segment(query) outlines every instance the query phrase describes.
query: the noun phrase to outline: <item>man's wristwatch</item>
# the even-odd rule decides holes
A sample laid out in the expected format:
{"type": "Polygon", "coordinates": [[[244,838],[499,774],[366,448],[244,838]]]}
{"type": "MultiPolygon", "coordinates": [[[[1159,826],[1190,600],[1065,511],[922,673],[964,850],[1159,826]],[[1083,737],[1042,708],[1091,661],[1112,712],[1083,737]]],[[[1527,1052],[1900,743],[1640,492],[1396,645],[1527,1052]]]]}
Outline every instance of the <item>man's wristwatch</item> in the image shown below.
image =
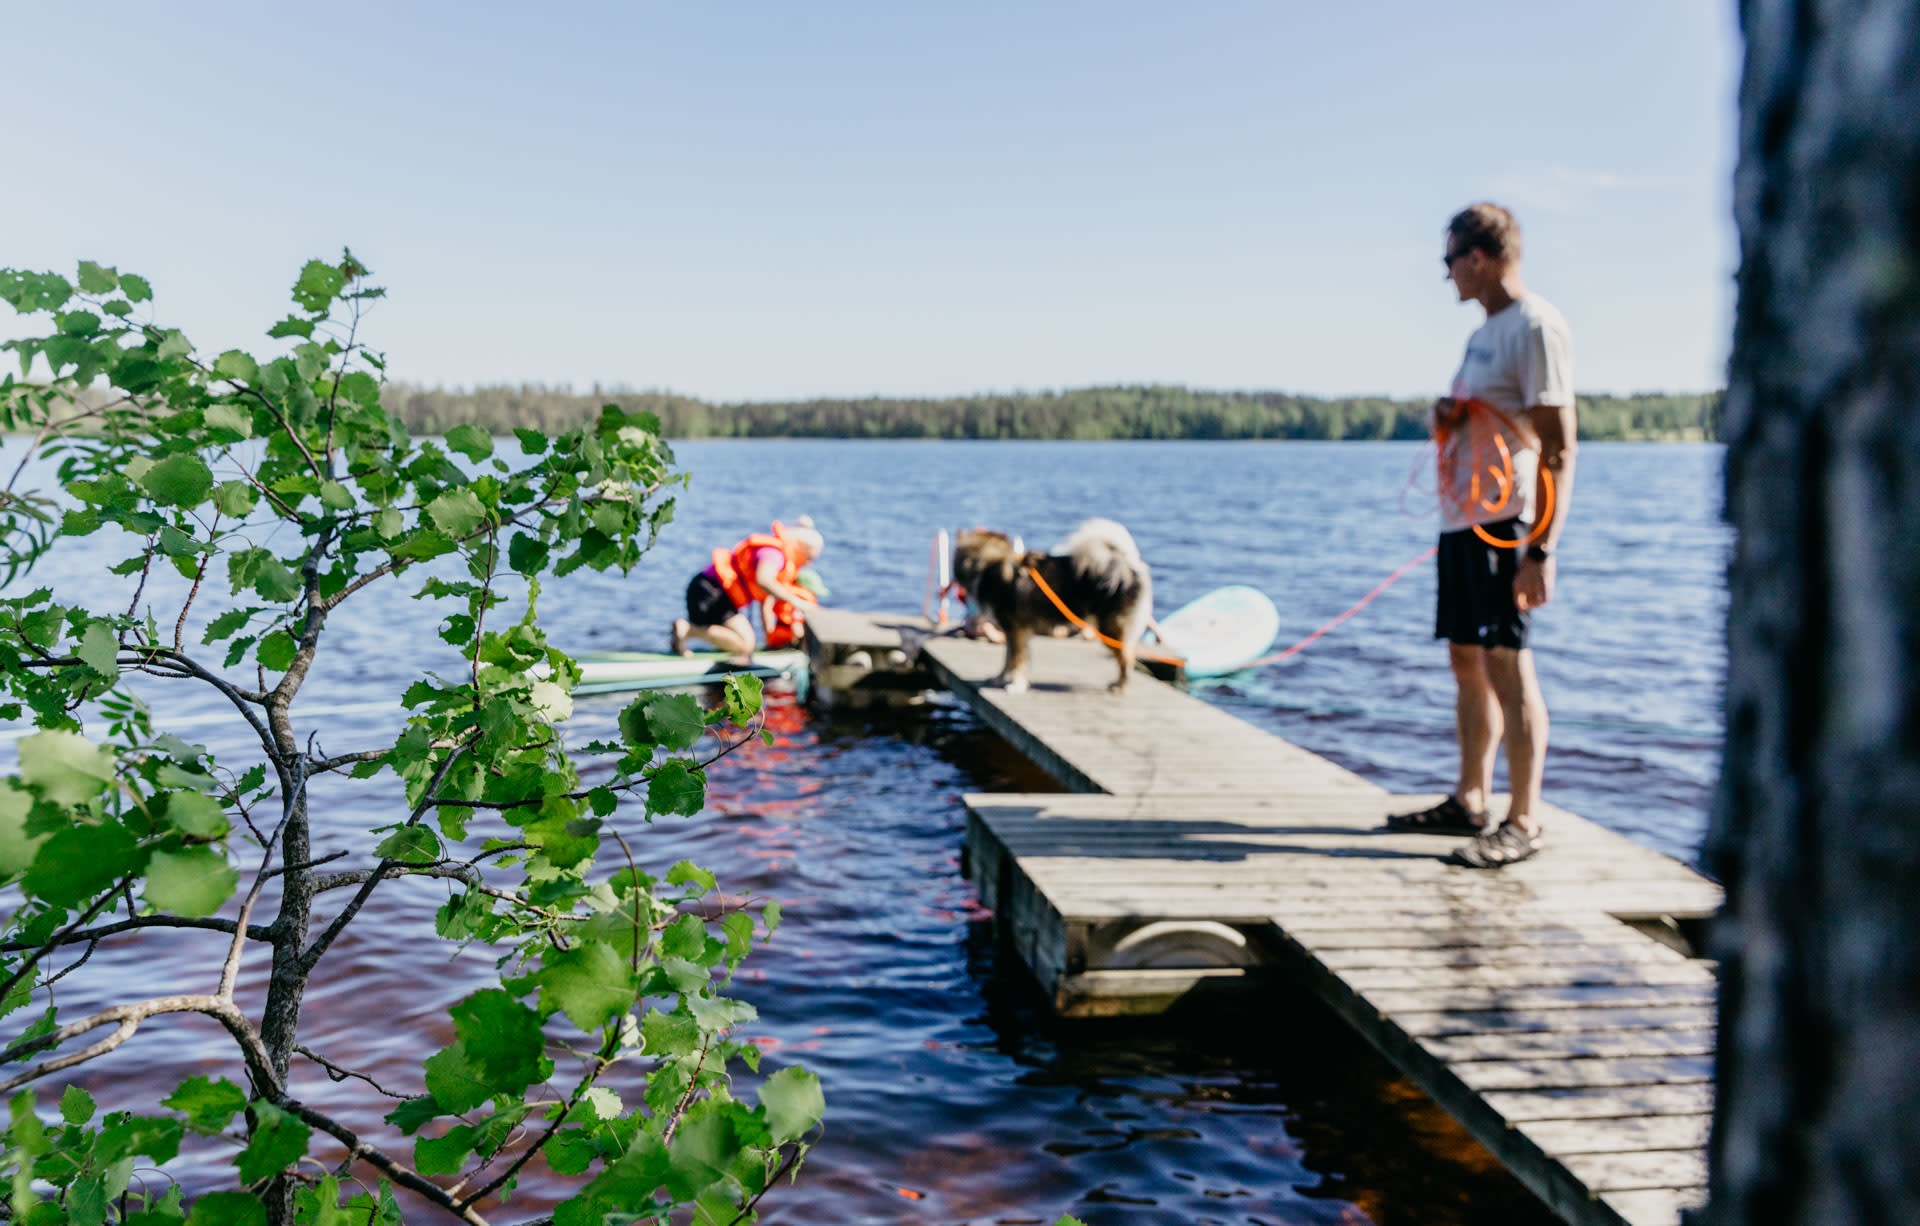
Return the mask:
{"type": "Polygon", "coordinates": [[[1553,556],[1551,550],[1545,546],[1534,544],[1527,547],[1526,555],[1529,560],[1543,562],[1548,560],[1553,556]]]}

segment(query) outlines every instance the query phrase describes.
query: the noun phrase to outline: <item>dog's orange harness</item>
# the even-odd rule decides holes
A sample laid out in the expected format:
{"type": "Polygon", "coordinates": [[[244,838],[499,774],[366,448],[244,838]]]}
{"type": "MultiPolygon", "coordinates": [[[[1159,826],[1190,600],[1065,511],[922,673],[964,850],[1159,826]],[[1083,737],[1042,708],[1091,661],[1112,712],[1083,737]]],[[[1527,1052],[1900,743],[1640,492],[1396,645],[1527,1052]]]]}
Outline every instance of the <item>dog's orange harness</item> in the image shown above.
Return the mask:
{"type": "MultiPolygon", "coordinates": [[[[1126,645],[1101,633],[1072,612],[1032,566],[1025,568],[1027,574],[1060,613],[1075,627],[1092,634],[1103,643],[1114,650],[1126,650],[1126,645]]],[[[1178,666],[1185,666],[1185,658],[1158,653],[1135,648],[1136,656],[1178,666]]]]}

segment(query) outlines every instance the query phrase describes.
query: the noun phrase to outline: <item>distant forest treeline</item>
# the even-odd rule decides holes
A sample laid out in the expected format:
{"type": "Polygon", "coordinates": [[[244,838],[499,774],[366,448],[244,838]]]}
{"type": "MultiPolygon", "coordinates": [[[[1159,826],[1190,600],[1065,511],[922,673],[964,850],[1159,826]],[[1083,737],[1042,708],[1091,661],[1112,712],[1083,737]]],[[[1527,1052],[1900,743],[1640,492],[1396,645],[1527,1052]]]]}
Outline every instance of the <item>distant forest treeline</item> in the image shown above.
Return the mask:
{"type": "MultiPolygon", "coordinates": [[[[668,438],[770,437],[976,439],[1425,439],[1426,401],[1370,397],[1325,399],[1270,392],[1212,392],[1176,386],[1123,386],[943,399],[870,398],[718,404],[673,394],[619,390],[582,393],[539,385],[489,386],[461,392],[393,384],[385,390],[385,403],[415,434],[436,434],[471,423],[501,435],[518,426],[559,432],[582,423],[605,402],[657,414],[668,438]]],[[[1583,395],[1579,403],[1580,436],[1592,440],[1699,440],[1720,438],[1720,394],[1583,395]]]]}

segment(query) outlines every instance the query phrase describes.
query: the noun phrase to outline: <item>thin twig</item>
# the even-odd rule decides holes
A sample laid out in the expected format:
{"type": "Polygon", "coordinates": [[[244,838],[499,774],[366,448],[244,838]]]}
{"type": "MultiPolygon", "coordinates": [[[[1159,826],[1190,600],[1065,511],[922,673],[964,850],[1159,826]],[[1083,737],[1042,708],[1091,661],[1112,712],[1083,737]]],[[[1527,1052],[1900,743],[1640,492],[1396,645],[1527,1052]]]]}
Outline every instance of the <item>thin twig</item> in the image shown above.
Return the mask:
{"type": "MultiPolygon", "coordinates": [[[[183,635],[185,622],[199,590],[211,558],[211,554],[202,554],[189,591],[176,622],[174,637],[174,649],[176,653],[183,651],[183,635]]],[[[208,526],[209,542],[217,530],[220,514],[216,508],[212,524],[208,526]]]]}
{"type": "Polygon", "coordinates": [[[382,1086],[369,1075],[345,1068],[330,1061],[303,1045],[295,1044],[294,1050],[320,1065],[326,1070],[329,1079],[337,1083],[352,1078],[363,1081],[384,1096],[401,1101],[408,1101],[413,1096],[397,1093],[382,1086]]]}
{"type": "Polygon", "coordinates": [[[323,773],[335,770],[342,766],[372,761],[382,761],[391,753],[390,749],[355,751],[354,752],[311,761],[310,766],[311,773],[323,773]]]}
{"type": "Polygon", "coordinates": [[[674,1108],[661,1139],[663,1146],[669,1145],[678,1126],[692,1102],[693,1098],[699,1087],[699,1078],[704,1068],[704,1063],[711,1046],[711,1040],[707,1039],[703,1043],[686,1091],[674,1108]]]}
{"type": "Polygon", "coordinates": [[[263,876],[270,878],[288,873],[312,868],[341,859],[351,854],[349,850],[341,850],[297,864],[286,865],[266,872],[263,876]]]}
{"type": "Polygon", "coordinates": [[[90,942],[80,958],[55,974],[44,980],[37,986],[44,987],[49,987],[54,983],[76,971],[88,961],[96,950],[100,940],[96,938],[90,942]]]}
{"type": "MultiPolygon", "coordinates": [[[[0,953],[9,953],[57,945],[62,945],[95,940],[126,931],[148,928],[197,928],[231,934],[237,930],[234,921],[210,917],[198,918],[165,915],[136,917],[99,927],[77,931],[65,931],[44,942],[16,942],[0,943],[0,953]]],[[[259,925],[249,925],[247,935],[252,939],[265,941],[271,938],[270,928],[259,925]]]]}
{"type": "Polygon", "coordinates": [[[140,577],[126,614],[130,618],[134,616],[148,579],[154,555],[153,536],[148,534],[143,547],[145,552],[140,577]]]}

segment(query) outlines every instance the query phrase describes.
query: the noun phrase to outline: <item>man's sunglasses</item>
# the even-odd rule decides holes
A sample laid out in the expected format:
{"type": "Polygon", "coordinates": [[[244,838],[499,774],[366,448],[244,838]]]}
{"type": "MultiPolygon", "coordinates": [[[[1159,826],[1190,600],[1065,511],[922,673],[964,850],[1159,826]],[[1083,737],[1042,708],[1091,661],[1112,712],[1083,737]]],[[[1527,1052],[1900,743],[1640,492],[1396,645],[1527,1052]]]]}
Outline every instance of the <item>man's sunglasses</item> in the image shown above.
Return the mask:
{"type": "Polygon", "coordinates": [[[1470,248],[1469,249],[1448,253],[1443,256],[1443,263],[1449,272],[1457,261],[1464,259],[1476,249],[1470,248]]]}

